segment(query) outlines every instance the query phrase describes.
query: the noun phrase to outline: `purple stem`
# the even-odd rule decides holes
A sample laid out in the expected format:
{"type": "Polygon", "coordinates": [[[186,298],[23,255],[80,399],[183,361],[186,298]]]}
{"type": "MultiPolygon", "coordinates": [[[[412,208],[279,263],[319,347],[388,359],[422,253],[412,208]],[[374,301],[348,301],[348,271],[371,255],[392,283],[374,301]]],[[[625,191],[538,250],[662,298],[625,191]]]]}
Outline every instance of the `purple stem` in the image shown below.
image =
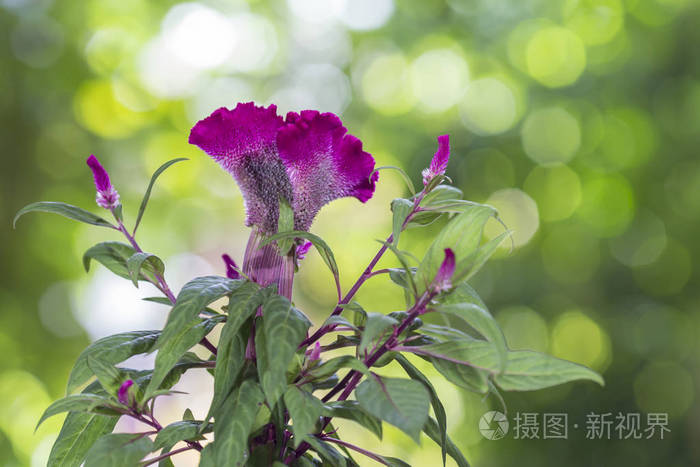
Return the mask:
{"type": "Polygon", "coordinates": [[[321,438],[326,441],[340,445],[354,450],[384,465],[390,465],[379,455],[355,445],[332,437],[325,436],[321,438]]]}
{"type": "Polygon", "coordinates": [[[193,449],[191,446],[186,446],[166,453],[153,458],[147,460],[146,463],[140,465],[143,467],[154,464],[162,460],[172,456],[188,450],[193,449]]]}

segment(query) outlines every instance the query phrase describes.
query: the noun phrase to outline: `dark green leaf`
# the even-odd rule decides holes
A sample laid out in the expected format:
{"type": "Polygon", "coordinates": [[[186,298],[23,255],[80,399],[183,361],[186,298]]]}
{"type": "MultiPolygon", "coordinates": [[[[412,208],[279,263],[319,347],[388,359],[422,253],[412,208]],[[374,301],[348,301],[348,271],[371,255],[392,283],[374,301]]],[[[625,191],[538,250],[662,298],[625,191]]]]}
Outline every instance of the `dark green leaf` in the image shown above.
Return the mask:
{"type": "Polygon", "coordinates": [[[496,215],[496,211],[492,207],[481,205],[467,207],[465,211],[455,216],[440,233],[431,245],[419,266],[416,275],[417,284],[419,293],[423,293],[432,282],[444,258],[444,252],[445,248],[451,248],[456,258],[456,268],[452,282],[455,283],[466,274],[471,263],[468,259],[474,254],[480,245],[483,229],[487,221],[496,215]]]}
{"type": "MultiPolygon", "coordinates": [[[[129,245],[120,242],[110,241],[96,244],[85,252],[83,256],[83,264],[86,271],[89,271],[91,260],[95,260],[117,275],[126,279],[130,279],[129,272],[127,266],[127,261],[135,252],[134,248],[129,245]]],[[[139,280],[146,280],[145,276],[141,276],[139,280]]]]}
{"type": "Polygon", "coordinates": [[[293,385],[287,389],[284,395],[284,399],[285,405],[293,422],[292,429],[294,435],[293,439],[295,449],[304,440],[307,434],[311,434],[321,415],[323,408],[321,401],[311,394],[293,385]]]}
{"type": "Polygon", "coordinates": [[[306,441],[310,444],[312,448],[324,462],[324,466],[326,465],[336,467],[347,467],[348,464],[346,459],[330,444],[312,436],[308,437],[306,441]]]}
{"type": "Polygon", "coordinates": [[[440,185],[429,192],[423,199],[420,204],[420,206],[426,208],[452,201],[460,201],[463,195],[461,190],[451,185],[440,185]]]}
{"type": "Polygon", "coordinates": [[[138,252],[129,257],[126,264],[129,275],[134,285],[138,287],[138,282],[142,268],[152,275],[157,274],[163,276],[165,267],[161,259],[155,255],[143,252],[138,252]]]}
{"type": "Polygon", "coordinates": [[[172,165],[180,161],[187,160],[187,158],[177,158],[166,162],[157,169],[152,176],[148,186],[141,203],[135,223],[133,231],[134,235],[138,227],[142,218],[146,208],[150,197],[151,192],[155,182],[159,175],[172,165]]]}
{"type": "Polygon", "coordinates": [[[164,297],[147,297],[142,299],[142,300],[156,303],[171,306],[173,305],[171,301],[168,298],[164,297]]]}
{"type": "Polygon", "coordinates": [[[125,378],[123,374],[116,368],[114,366],[92,356],[88,356],[87,360],[88,366],[95,375],[106,393],[112,395],[116,395],[121,384],[125,378]]]}
{"type": "Polygon", "coordinates": [[[224,402],[219,413],[216,414],[216,423],[214,429],[213,451],[211,457],[216,466],[243,466],[248,456],[248,437],[255,421],[258,411],[264,400],[264,396],[258,384],[252,380],[247,379],[224,402]]]}
{"type": "Polygon", "coordinates": [[[70,411],[73,412],[89,412],[98,407],[108,407],[112,405],[116,405],[112,400],[104,396],[95,394],[83,393],[81,394],[71,395],[53,402],[45,411],[37,424],[37,428],[48,418],[59,413],[70,411]]]}
{"type": "Polygon", "coordinates": [[[375,375],[370,377],[357,386],[355,392],[358,402],[366,411],[399,428],[418,442],[420,432],[427,421],[430,403],[428,391],[422,383],[414,380],[394,378],[381,378],[375,375]]]}
{"type": "Polygon", "coordinates": [[[368,313],[368,318],[362,334],[361,340],[357,350],[358,356],[363,357],[371,344],[384,335],[394,326],[398,324],[396,320],[390,316],[379,313],[368,313]]]}
{"type": "Polygon", "coordinates": [[[88,357],[98,360],[106,364],[114,365],[123,361],[134,355],[150,352],[159,336],[161,331],[135,331],[117,334],[100,339],[88,346],[79,356],[68,378],[67,393],[70,394],[87,381],[94,374],[88,365],[88,357]]]}
{"type": "Polygon", "coordinates": [[[460,450],[448,436],[443,436],[442,428],[441,428],[436,420],[430,417],[424,427],[424,431],[431,439],[442,447],[455,461],[459,467],[470,467],[468,462],[460,450]]]}
{"type": "Polygon", "coordinates": [[[13,221],[13,228],[20,217],[27,213],[36,211],[54,213],[75,220],[94,225],[117,229],[115,226],[106,220],[83,209],[72,205],[60,202],[51,202],[45,201],[30,204],[18,211],[13,221]]]}
{"type": "Polygon", "coordinates": [[[432,407],[437,419],[437,426],[439,434],[439,444],[442,449],[442,455],[443,465],[445,465],[446,459],[447,433],[447,419],[444,407],[434,387],[426,376],[411,363],[402,354],[397,354],[395,358],[406,372],[411,378],[422,383],[428,391],[432,407]]]}
{"type": "Polygon", "coordinates": [[[333,401],[325,404],[322,415],[329,417],[336,417],[351,420],[357,423],[363,427],[371,431],[381,440],[383,435],[382,428],[382,423],[380,419],[368,413],[361,407],[357,401],[349,400],[343,401],[333,401]]]}
{"type": "Polygon", "coordinates": [[[129,433],[114,433],[102,437],[94,444],[87,454],[85,462],[85,467],[119,467],[134,466],[138,464],[146,455],[154,450],[153,443],[148,437],[129,433]]]}
{"type": "Polygon", "coordinates": [[[235,382],[243,368],[245,360],[245,349],[248,338],[248,330],[244,333],[240,332],[244,323],[254,314],[260,303],[261,296],[257,285],[253,283],[245,283],[231,294],[228,307],[228,318],[222,329],[218,346],[214,385],[214,394],[206,420],[207,422],[231,391],[235,382]]]}
{"type": "Polygon", "coordinates": [[[258,356],[258,372],[262,387],[270,406],[274,405],[286,390],[287,381],[286,374],[287,367],[293,359],[298,346],[305,337],[311,324],[304,314],[292,306],[286,298],[275,294],[268,299],[263,306],[262,326],[258,326],[256,330],[256,352],[258,356]],[[260,350],[261,345],[265,348],[260,350]]]}
{"type": "Polygon", "coordinates": [[[495,383],[504,390],[513,390],[524,391],[541,389],[577,380],[590,380],[604,386],[603,378],[597,373],[585,366],[533,351],[510,351],[508,355],[508,361],[505,373],[495,376],[495,383]]]}
{"type": "Polygon", "coordinates": [[[352,356],[348,355],[336,357],[325,362],[309,371],[306,380],[314,380],[326,378],[336,373],[340,368],[349,368],[366,374],[368,370],[364,363],[352,356]]]}
{"type": "Polygon", "coordinates": [[[67,416],[53,446],[47,462],[47,467],[79,467],[83,462],[88,451],[98,438],[111,432],[120,417],[80,412],[71,412],[67,416]]]}
{"type": "Polygon", "coordinates": [[[392,242],[393,245],[398,245],[400,235],[403,229],[404,223],[413,210],[414,206],[413,202],[407,199],[397,198],[392,201],[391,205],[391,209],[393,213],[392,230],[393,237],[392,242]]]}
{"type": "MultiPolygon", "coordinates": [[[[169,446],[174,446],[177,442],[185,440],[194,441],[203,439],[200,433],[200,422],[183,420],[169,424],[158,432],[154,444],[154,450],[165,448],[169,446]]],[[[210,430],[212,427],[210,424],[209,426],[210,430]]]]}
{"type": "MultiPolygon", "coordinates": [[[[183,326],[160,345],[155,361],[153,373],[145,392],[144,399],[147,400],[160,388],[161,384],[171,371],[171,370],[188,350],[200,342],[211,330],[214,324],[220,320],[194,318],[183,326]]],[[[158,342],[162,340],[162,335],[158,342]]]]}

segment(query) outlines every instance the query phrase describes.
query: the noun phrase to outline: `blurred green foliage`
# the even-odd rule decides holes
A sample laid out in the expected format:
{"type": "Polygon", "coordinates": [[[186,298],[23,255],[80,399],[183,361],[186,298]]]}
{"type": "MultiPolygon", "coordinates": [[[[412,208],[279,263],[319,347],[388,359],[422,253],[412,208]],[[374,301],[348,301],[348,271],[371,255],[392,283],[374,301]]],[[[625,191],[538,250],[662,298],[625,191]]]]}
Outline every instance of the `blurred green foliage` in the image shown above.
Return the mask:
{"type": "MultiPolygon", "coordinates": [[[[103,238],[104,232],[51,216],[27,215],[12,232],[10,219],[21,206],[37,200],[61,200],[97,211],[86,156],[95,152],[109,170],[132,221],[151,171],[176,155],[192,159],[161,177],[140,232],[141,244],[167,259],[171,282],[180,285],[198,271],[224,273],[218,257],[225,250],[240,260],[247,235],[240,196],[231,178],[186,142],[190,125],[216,108],[250,100],[277,104],[282,111],[310,108],[340,113],[349,130],[361,138],[380,165],[401,165],[415,178],[432,157],[438,134],[450,133],[453,147],[448,173],[469,199],[495,204],[514,233],[514,252],[502,251],[473,283],[502,324],[512,347],[541,350],[591,366],[605,375],[606,388],[577,383],[539,393],[508,394],[509,412],[569,413],[569,440],[484,440],[476,428],[480,415],[498,404],[464,395],[437,381],[448,402],[452,435],[475,465],[688,465],[700,463],[698,386],[700,313],[699,279],[700,145],[700,5],[692,0],[339,0],[207,1],[179,4],[173,1],[105,0],[62,2],[47,0],[0,0],[0,136],[4,144],[0,174],[0,264],[0,464],[42,466],[60,421],[31,432],[44,406],[62,394],[70,367],[89,339],[121,330],[162,325],[162,311],[138,301],[148,293],[115,282],[98,270],[85,274],[79,261],[83,251],[103,238]],[[662,440],[585,440],[585,416],[590,413],[668,412],[672,431],[662,440]]],[[[343,286],[348,288],[390,229],[389,201],[403,192],[402,181],[384,171],[376,197],[365,206],[344,199],[324,209],[312,230],[327,240],[338,256],[343,286]]],[[[295,293],[300,306],[318,321],[332,309],[334,288],[316,253],[304,261],[295,293]]],[[[416,465],[435,465],[440,452],[414,446],[407,437],[388,428],[381,451],[399,453],[416,465]]],[[[368,310],[385,301],[386,279],[377,277],[358,298],[368,310]]],[[[407,232],[401,246],[422,255],[430,230],[407,232]]]]}

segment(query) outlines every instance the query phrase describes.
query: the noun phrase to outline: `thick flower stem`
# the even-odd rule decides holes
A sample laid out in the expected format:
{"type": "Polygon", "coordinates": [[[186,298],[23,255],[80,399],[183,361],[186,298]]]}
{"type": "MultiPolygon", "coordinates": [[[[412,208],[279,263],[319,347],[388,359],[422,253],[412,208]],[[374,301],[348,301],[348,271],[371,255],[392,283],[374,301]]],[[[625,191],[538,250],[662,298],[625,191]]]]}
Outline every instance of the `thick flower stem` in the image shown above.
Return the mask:
{"type": "Polygon", "coordinates": [[[244,256],[242,267],[242,272],[252,280],[263,287],[271,285],[277,285],[278,293],[291,301],[294,275],[294,263],[293,256],[289,255],[281,256],[278,252],[277,246],[273,244],[261,245],[267,236],[256,227],[253,227],[249,238],[244,256]]]}

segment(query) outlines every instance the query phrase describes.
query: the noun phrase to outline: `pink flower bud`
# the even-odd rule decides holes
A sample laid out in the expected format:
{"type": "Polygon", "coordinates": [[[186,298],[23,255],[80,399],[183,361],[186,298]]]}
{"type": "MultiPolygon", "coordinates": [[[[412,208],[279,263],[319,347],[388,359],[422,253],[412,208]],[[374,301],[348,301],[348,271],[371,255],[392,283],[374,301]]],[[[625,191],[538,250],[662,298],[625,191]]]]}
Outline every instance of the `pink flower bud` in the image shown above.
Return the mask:
{"type": "Polygon", "coordinates": [[[133,382],[130,378],[122,383],[118,390],[118,401],[125,405],[129,405],[129,397],[128,392],[129,388],[133,385],[133,382]]]}

